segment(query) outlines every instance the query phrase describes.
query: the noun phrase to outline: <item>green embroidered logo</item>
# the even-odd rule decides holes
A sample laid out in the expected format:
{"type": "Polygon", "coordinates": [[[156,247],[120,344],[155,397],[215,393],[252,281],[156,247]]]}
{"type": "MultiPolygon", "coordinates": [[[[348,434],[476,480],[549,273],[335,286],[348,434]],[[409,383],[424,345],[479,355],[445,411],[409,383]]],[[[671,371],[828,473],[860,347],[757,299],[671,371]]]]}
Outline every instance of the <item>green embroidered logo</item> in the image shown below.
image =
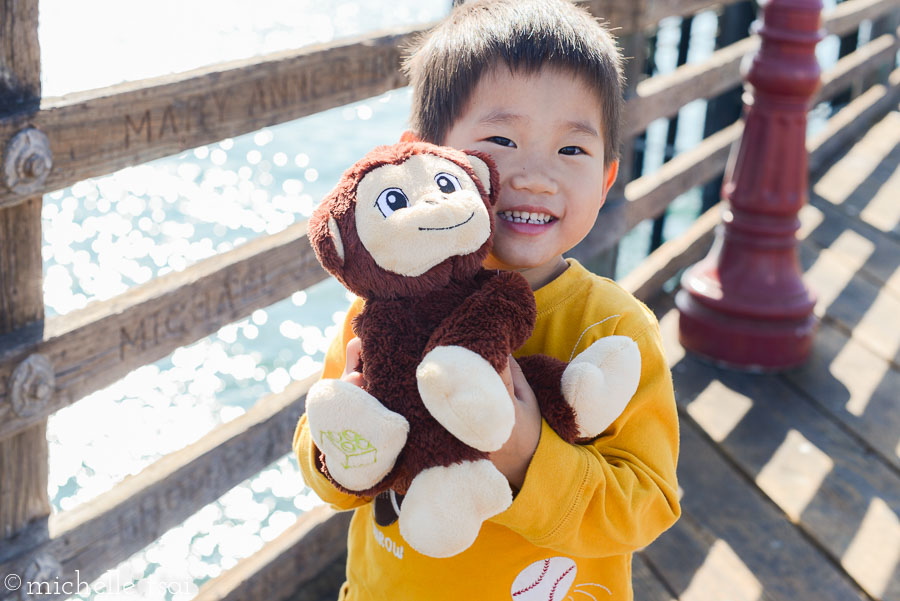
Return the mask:
{"type": "Polygon", "coordinates": [[[338,431],[320,431],[320,438],[323,448],[327,445],[344,456],[344,460],[342,466],[346,469],[353,469],[377,463],[377,448],[355,431],[350,430],[338,431]]]}

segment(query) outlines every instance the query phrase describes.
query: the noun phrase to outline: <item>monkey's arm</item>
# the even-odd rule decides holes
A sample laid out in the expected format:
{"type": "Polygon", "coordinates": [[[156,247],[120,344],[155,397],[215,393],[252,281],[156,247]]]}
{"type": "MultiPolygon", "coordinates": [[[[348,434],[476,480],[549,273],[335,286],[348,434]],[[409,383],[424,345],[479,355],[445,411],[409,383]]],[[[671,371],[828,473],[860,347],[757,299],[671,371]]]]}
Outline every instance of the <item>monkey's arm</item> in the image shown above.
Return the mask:
{"type": "Polygon", "coordinates": [[[440,346],[455,346],[467,349],[479,355],[489,362],[496,371],[500,371],[506,366],[509,354],[523,344],[531,334],[537,316],[533,293],[524,277],[515,272],[481,272],[484,281],[479,289],[463,301],[440,325],[431,336],[425,350],[425,354],[440,346]]]}
{"type": "Polygon", "coordinates": [[[515,422],[515,411],[508,392],[498,372],[506,366],[510,353],[524,342],[532,332],[536,314],[533,294],[524,278],[517,273],[501,272],[497,274],[482,274],[485,280],[480,288],[459,305],[440,325],[430,338],[416,372],[419,393],[430,414],[446,429],[464,443],[479,450],[489,452],[499,449],[508,438],[515,422]]]}

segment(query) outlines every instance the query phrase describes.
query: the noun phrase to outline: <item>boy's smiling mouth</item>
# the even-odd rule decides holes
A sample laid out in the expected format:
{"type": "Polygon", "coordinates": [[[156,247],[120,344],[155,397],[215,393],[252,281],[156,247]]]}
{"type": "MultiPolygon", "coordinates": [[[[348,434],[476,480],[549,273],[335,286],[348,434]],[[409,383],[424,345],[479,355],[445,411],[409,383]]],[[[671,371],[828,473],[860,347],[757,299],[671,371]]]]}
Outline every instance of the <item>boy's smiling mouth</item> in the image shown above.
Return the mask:
{"type": "Polygon", "coordinates": [[[497,216],[502,220],[513,223],[519,223],[537,225],[545,225],[557,219],[546,213],[539,212],[517,211],[498,211],[497,216]]]}

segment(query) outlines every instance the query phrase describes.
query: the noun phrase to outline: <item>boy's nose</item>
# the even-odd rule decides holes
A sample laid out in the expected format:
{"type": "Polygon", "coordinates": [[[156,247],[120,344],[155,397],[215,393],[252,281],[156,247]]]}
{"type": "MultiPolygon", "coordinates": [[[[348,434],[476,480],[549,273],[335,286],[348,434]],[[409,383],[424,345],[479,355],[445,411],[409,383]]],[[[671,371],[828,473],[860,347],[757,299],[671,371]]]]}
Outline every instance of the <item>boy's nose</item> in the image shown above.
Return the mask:
{"type": "Polygon", "coordinates": [[[510,184],[513,189],[525,191],[538,194],[555,194],[558,190],[557,181],[540,167],[532,165],[521,167],[510,179],[510,184]]]}

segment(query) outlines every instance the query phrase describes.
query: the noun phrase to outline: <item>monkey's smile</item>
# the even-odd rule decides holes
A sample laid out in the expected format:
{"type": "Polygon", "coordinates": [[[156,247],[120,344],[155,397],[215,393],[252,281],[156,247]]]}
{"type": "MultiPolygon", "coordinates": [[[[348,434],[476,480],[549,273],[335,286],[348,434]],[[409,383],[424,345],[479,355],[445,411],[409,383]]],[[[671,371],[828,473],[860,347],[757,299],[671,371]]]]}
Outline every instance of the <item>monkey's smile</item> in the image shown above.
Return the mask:
{"type": "Polygon", "coordinates": [[[474,212],[472,212],[468,218],[464,221],[455,225],[446,227],[439,227],[431,228],[419,227],[418,229],[421,231],[432,231],[447,230],[456,228],[461,226],[471,221],[474,216],[474,212]]]}

